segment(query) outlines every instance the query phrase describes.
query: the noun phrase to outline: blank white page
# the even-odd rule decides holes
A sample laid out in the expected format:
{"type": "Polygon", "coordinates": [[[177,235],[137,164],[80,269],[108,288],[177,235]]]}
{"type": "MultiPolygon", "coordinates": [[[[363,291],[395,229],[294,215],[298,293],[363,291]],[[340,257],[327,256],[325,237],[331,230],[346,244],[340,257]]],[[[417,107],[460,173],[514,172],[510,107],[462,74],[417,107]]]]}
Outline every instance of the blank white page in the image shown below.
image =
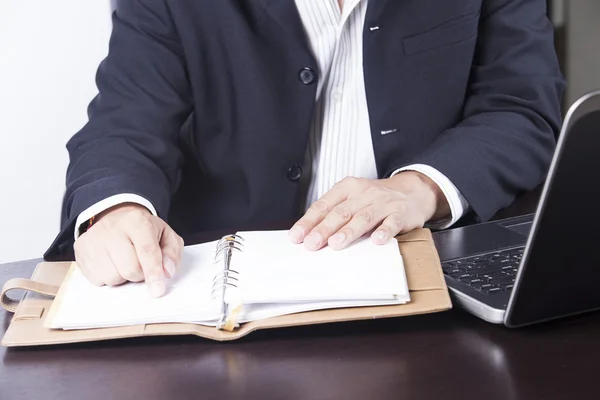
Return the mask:
{"type": "Polygon", "coordinates": [[[99,287],[92,284],[85,277],[77,267],[68,283],[54,322],[55,328],[76,329],[90,327],[102,327],[164,322],[200,322],[207,319],[217,319],[220,303],[211,300],[212,281],[217,271],[222,270],[222,265],[213,263],[216,241],[198,245],[185,247],[181,266],[175,277],[168,282],[166,294],[160,298],[152,298],[145,283],[128,283],[114,287],[105,286],[99,287]]]}
{"type": "Polygon", "coordinates": [[[289,241],[286,231],[262,231],[260,232],[239,232],[243,239],[243,251],[234,253],[232,261],[232,268],[240,272],[240,293],[245,303],[269,303],[336,300],[358,300],[362,301],[385,300],[410,300],[403,263],[396,239],[384,245],[376,245],[367,236],[343,250],[336,251],[326,247],[318,251],[307,251],[303,244],[294,244],[289,241]]]}

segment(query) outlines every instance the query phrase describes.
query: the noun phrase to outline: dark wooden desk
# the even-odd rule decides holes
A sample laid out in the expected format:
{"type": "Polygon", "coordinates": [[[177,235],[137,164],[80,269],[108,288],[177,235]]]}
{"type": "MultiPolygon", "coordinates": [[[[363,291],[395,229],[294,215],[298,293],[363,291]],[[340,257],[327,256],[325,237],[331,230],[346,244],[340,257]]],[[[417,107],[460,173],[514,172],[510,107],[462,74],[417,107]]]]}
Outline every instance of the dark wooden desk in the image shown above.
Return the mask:
{"type": "MultiPolygon", "coordinates": [[[[118,341],[95,344],[27,349],[0,349],[0,399],[168,399],[202,398],[207,399],[251,398],[270,399],[438,399],[446,398],[469,399],[579,399],[596,398],[598,365],[600,358],[600,313],[521,330],[510,330],[480,321],[457,309],[446,313],[384,321],[373,321],[256,333],[240,341],[224,344],[191,337],[118,341]]],[[[0,281],[17,276],[27,276],[33,268],[32,262],[0,266],[0,281]]],[[[0,335],[4,332],[10,315],[0,311],[0,335]]]]}
{"type": "MultiPolygon", "coordinates": [[[[0,349],[0,399],[182,399],[191,398],[214,399],[244,398],[277,399],[503,399],[586,399],[597,398],[597,379],[600,354],[600,313],[593,314],[520,330],[511,330],[485,323],[457,309],[439,314],[396,319],[257,332],[237,342],[218,343],[192,337],[157,338],[31,349],[0,349]]],[[[0,282],[19,276],[29,276],[36,261],[31,261],[0,266],[0,282]]],[[[6,328],[10,314],[0,311],[0,336],[6,328]]]]}

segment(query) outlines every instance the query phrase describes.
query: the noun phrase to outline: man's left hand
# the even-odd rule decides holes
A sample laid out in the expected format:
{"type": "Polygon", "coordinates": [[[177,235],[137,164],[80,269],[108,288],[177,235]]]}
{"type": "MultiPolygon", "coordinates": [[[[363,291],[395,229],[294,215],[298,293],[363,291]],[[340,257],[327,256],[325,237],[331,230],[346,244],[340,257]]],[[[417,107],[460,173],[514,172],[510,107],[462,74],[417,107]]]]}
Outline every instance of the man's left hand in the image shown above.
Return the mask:
{"type": "Polygon", "coordinates": [[[438,185],[425,175],[415,171],[404,171],[388,179],[374,180],[348,177],[337,184],[310,207],[305,214],[290,230],[290,240],[295,243],[304,243],[308,250],[317,250],[327,245],[336,250],[342,249],[371,231],[371,238],[377,244],[384,244],[399,233],[405,233],[424,226],[426,222],[448,217],[450,213],[448,202],[438,185]]]}

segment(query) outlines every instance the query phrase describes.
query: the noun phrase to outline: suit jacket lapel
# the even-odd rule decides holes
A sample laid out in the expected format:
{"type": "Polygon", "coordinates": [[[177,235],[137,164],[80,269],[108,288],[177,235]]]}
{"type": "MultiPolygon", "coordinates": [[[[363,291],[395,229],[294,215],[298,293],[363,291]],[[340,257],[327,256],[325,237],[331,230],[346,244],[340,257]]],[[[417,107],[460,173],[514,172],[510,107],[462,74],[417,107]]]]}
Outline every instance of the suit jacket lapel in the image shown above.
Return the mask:
{"type": "Polygon", "coordinates": [[[303,25],[301,20],[294,0],[260,0],[267,15],[278,23],[281,27],[283,29],[293,36],[295,39],[305,50],[308,49],[307,40],[303,25]]]}
{"type": "MultiPolygon", "coordinates": [[[[365,24],[367,25],[370,21],[376,21],[380,19],[384,14],[385,7],[391,2],[387,0],[369,0],[368,2],[366,18],[365,24]]],[[[393,0],[396,1],[401,1],[399,0],[393,0]]]]}

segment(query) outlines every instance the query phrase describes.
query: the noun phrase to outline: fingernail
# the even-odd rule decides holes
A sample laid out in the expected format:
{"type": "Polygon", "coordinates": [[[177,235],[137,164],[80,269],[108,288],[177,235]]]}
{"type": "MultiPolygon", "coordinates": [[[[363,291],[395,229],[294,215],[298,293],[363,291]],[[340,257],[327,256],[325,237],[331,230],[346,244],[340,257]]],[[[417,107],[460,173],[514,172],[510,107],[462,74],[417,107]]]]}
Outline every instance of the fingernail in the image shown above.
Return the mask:
{"type": "Polygon", "coordinates": [[[294,226],[288,233],[289,237],[292,241],[296,243],[300,243],[303,239],[304,233],[302,228],[298,226],[294,226]]]}
{"type": "Polygon", "coordinates": [[[321,246],[322,240],[322,236],[318,233],[310,233],[304,240],[305,245],[310,249],[317,249],[321,246]]]}
{"type": "Polygon", "coordinates": [[[377,240],[382,241],[387,241],[388,237],[386,233],[382,231],[378,231],[374,233],[374,236],[377,240]]]}
{"type": "Polygon", "coordinates": [[[149,284],[149,290],[152,296],[155,297],[160,297],[165,293],[166,289],[164,282],[160,281],[154,281],[149,284]]]}
{"type": "Polygon", "coordinates": [[[346,240],[346,234],[342,232],[338,232],[330,238],[330,243],[337,247],[343,245],[346,240]]]}
{"type": "Polygon", "coordinates": [[[169,278],[171,278],[175,275],[176,271],[176,267],[174,263],[170,258],[166,257],[165,257],[163,261],[163,265],[165,270],[167,273],[169,278]]]}

